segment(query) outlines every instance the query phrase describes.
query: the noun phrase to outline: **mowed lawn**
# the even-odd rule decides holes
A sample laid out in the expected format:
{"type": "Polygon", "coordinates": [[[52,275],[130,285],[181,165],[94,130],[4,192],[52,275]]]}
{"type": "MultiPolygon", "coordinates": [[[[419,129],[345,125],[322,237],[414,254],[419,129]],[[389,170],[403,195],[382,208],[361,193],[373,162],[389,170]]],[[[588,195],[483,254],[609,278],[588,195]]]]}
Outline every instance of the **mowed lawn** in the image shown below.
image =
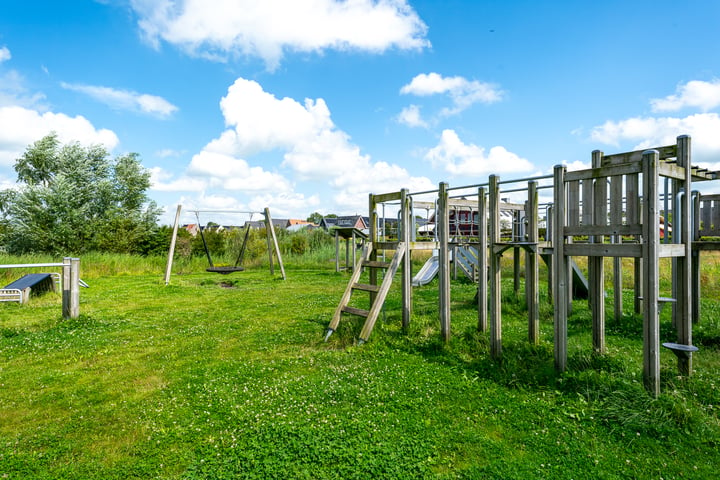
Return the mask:
{"type": "MultiPolygon", "coordinates": [[[[0,478],[289,478],[716,478],[720,458],[718,317],[720,308],[715,289],[703,301],[703,317],[695,335],[701,350],[694,356],[694,377],[678,379],[675,359],[669,351],[662,351],[663,394],[655,400],[642,389],[641,320],[629,314],[617,321],[608,319],[608,354],[592,355],[590,324],[586,302],[577,301],[570,322],[569,371],[561,375],[553,370],[552,313],[544,291],[541,345],[528,346],[524,307],[508,287],[504,297],[504,356],[502,364],[489,359],[488,334],[475,332],[477,314],[473,304],[474,286],[461,280],[453,282],[452,342],[440,342],[437,315],[437,281],[415,290],[414,319],[408,333],[400,329],[399,286],[395,287],[368,344],[354,345],[362,321],[346,317],[328,343],[323,342],[324,331],[347,283],[347,274],[334,272],[331,265],[315,268],[286,267],[288,278],[284,281],[261,267],[226,276],[197,272],[173,276],[170,287],[162,283],[162,273],[123,274],[119,268],[102,275],[85,263],[90,288],[81,290],[81,318],[62,320],[59,294],[35,298],[29,305],[0,304],[0,478]]],[[[663,341],[673,341],[668,312],[663,313],[663,341]]],[[[626,292],[626,303],[630,306],[633,292],[626,292]]]]}

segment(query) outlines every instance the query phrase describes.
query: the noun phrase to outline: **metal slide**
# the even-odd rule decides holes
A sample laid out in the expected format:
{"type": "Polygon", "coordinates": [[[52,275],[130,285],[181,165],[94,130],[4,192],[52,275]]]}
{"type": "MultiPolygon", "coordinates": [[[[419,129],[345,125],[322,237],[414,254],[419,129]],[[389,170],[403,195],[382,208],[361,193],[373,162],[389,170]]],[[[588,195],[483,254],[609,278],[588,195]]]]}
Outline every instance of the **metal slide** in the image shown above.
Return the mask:
{"type": "Polygon", "coordinates": [[[412,282],[412,286],[421,286],[430,283],[437,273],[439,269],[439,259],[438,255],[432,255],[426,262],[417,274],[413,277],[412,282]]]}

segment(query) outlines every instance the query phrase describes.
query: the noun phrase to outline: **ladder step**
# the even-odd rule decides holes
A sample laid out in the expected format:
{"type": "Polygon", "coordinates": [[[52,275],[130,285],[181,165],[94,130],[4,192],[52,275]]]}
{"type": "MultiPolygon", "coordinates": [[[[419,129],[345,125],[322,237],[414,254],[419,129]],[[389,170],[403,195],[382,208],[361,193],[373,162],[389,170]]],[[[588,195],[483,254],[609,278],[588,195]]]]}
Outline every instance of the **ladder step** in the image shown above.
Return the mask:
{"type": "Polygon", "coordinates": [[[375,293],[379,292],[380,287],[379,285],[375,285],[365,284],[356,283],[351,287],[355,290],[359,290],[371,292],[375,292],[375,293]]]}
{"type": "Polygon", "coordinates": [[[351,314],[363,317],[368,317],[370,311],[361,309],[348,306],[344,306],[341,311],[351,314]]]}
{"type": "Polygon", "coordinates": [[[367,267],[374,268],[389,268],[391,264],[387,262],[375,261],[364,261],[362,265],[367,267]]]}

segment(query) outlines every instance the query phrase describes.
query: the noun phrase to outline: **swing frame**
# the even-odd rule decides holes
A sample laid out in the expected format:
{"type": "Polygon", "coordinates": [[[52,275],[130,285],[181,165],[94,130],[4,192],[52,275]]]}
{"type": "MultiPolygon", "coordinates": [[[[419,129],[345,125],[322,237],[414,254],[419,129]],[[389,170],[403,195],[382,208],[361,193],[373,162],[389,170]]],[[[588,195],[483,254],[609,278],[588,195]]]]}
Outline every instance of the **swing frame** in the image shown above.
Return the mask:
{"type": "MultiPolygon", "coordinates": [[[[271,275],[274,275],[275,265],[273,255],[277,256],[277,260],[283,280],[285,280],[286,276],[278,243],[269,209],[267,206],[263,212],[242,211],[234,210],[187,210],[197,216],[199,225],[199,213],[252,214],[260,214],[264,216],[264,221],[266,229],[270,270],[271,275]]],[[[212,273],[227,274],[244,270],[241,264],[244,257],[249,231],[249,226],[246,230],[245,236],[241,250],[234,266],[214,266],[202,230],[200,226],[200,231],[206,253],[210,266],[205,270],[212,273]]],[[[175,217],[165,273],[164,281],[165,285],[169,285],[180,218],[182,211],[182,205],[178,205],[175,217]]]]}

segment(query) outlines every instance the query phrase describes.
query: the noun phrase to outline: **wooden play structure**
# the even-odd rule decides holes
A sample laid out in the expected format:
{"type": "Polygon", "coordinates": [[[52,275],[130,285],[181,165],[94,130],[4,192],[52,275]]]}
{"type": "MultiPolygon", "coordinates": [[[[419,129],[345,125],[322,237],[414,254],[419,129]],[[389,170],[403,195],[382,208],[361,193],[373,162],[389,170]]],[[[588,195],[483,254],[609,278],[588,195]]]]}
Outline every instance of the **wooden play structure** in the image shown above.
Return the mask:
{"type": "MultiPolygon", "coordinates": [[[[276,257],[282,278],[285,280],[286,276],[277,239],[269,209],[266,207],[263,212],[259,212],[228,210],[190,210],[198,220],[198,231],[201,236],[205,252],[209,266],[205,269],[209,272],[224,274],[243,271],[242,262],[249,233],[250,226],[246,225],[246,227],[243,243],[236,261],[234,265],[226,266],[215,265],[212,259],[203,231],[203,227],[200,224],[200,213],[231,214],[248,214],[252,220],[252,214],[262,215],[265,227],[269,259],[269,266],[271,275],[274,275],[275,269],[274,257],[276,257]]],[[[182,206],[178,204],[174,221],[173,229],[166,267],[164,280],[166,285],[170,284],[170,279],[178,231],[182,210],[182,206]]]]}
{"type": "Polygon", "coordinates": [[[87,286],[80,278],[80,258],[65,257],[62,263],[12,264],[0,265],[0,269],[33,269],[40,268],[44,269],[61,268],[61,274],[54,273],[29,273],[0,289],[0,302],[13,301],[21,303],[28,303],[31,294],[49,290],[54,291],[57,284],[62,290],[62,314],[64,318],[79,318],[79,309],[80,286],[87,286]]]}
{"type": "Polygon", "coordinates": [[[443,182],[436,191],[411,194],[407,190],[370,196],[370,236],[360,259],[328,327],[326,341],[337,328],[344,313],[365,317],[358,343],[367,342],[397,271],[402,271],[402,326],[408,326],[412,314],[411,253],[420,249],[437,251],[440,335],[447,341],[451,334],[450,290],[451,256],[459,260],[458,247],[474,253],[474,274],[478,289],[478,329],[489,330],[492,357],[502,359],[501,256],[511,249],[515,259],[515,288],[518,292],[520,253],[525,255],[525,291],[528,308],[528,341],[539,342],[539,258],[548,262],[549,289],[553,302],[555,368],[563,372],[567,367],[567,321],[572,302],[573,275],[578,275],[572,257],[588,257],[587,291],[592,315],[593,350],[605,353],[605,258],[612,258],[615,318],[622,317],[622,258],[633,258],[635,311],[643,314],[643,369],[646,388],[657,396],[660,388],[660,358],[659,311],[664,303],[671,303],[676,341],[662,344],[677,356],[679,373],[688,376],[692,370],[692,324],[699,307],[699,255],[702,250],[720,250],[720,242],[707,240],[720,235],[720,195],[702,195],[692,192],[692,183],[719,179],[720,174],[690,165],[690,137],[679,136],[676,144],[640,151],[608,155],[594,150],[590,169],[568,172],[565,166],[556,166],[552,175],[504,181],[492,174],[487,183],[453,188],[443,182]],[[413,208],[435,208],[435,241],[414,241],[413,208]],[[450,210],[467,207],[477,212],[475,235],[463,237],[451,234],[450,210]],[[396,238],[384,238],[377,227],[378,205],[391,204],[399,210],[400,232],[396,238]],[[659,293],[660,258],[672,258],[672,291],[668,297],[659,293]],[[544,219],[541,215],[538,190],[553,191],[544,219]],[[360,292],[370,292],[368,309],[356,307],[351,299],[360,292]],[[509,214],[513,219],[512,236],[502,235],[500,218],[509,214]],[[524,203],[501,202],[502,197],[523,192],[526,196],[524,203]],[[363,269],[369,269],[369,283],[359,283],[363,269]],[[379,261],[377,256],[393,251],[391,261],[379,261]],[[546,223],[545,239],[539,237],[541,218],[546,223]],[[436,197],[429,201],[413,200],[430,194],[436,197]],[[454,190],[465,192],[461,198],[449,196],[454,190]],[[378,270],[386,271],[380,283],[378,270]],[[661,215],[667,225],[660,225],[661,215]]]}

